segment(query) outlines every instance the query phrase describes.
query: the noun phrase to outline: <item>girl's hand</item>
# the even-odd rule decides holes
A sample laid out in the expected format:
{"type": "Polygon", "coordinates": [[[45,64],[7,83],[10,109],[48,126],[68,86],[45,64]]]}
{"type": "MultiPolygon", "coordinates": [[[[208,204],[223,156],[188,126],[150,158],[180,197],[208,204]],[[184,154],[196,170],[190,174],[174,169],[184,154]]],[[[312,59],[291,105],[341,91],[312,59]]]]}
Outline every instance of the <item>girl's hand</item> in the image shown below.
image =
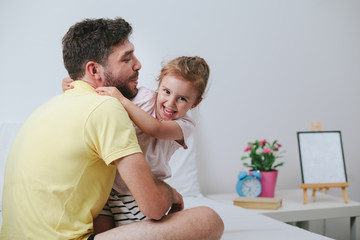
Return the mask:
{"type": "Polygon", "coordinates": [[[64,93],[65,91],[73,88],[74,87],[69,85],[74,81],[72,79],[67,77],[68,78],[64,78],[62,81],[62,88],[64,93]]]}
{"type": "Polygon", "coordinates": [[[121,103],[121,101],[126,99],[119,90],[115,87],[100,87],[95,89],[98,94],[103,95],[111,96],[118,99],[121,103]]]}

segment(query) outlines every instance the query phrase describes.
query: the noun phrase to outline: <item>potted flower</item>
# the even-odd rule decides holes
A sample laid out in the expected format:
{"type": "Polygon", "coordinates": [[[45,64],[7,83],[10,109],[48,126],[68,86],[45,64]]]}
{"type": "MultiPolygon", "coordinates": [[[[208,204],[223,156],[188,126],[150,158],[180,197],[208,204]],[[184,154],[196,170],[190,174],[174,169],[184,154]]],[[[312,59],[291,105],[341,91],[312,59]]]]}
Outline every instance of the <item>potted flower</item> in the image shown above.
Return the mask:
{"type": "Polygon", "coordinates": [[[254,142],[249,142],[247,147],[243,151],[249,154],[240,158],[244,160],[250,159],[250,164],[246,162],[242,164],[252,170],[260,171],[262,177],[260,180],[262,184],[262,192],[258,197],[273,197],[274,195],[275,188],[278,171],[275,169],[278,167],[283,166],[284,162],[275,163],[276,159],[281,158],[281,154],[284,153],[278,150],[283,146],[276,140],[271,143],[265,139],[260,141],[258,139],[254,142]]]}

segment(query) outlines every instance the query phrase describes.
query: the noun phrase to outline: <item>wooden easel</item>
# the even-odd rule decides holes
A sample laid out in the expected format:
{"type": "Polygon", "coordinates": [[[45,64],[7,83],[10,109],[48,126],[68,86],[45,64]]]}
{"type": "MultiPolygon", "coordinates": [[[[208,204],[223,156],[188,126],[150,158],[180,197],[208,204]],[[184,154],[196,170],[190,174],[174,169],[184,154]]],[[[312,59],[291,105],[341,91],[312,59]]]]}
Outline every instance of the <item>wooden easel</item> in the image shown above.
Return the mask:
{"type": "MultiPolygon", "coordinates": [[[[301,184],[301,188],[303,189],[303,198],[304,204],[307,204],[308,200],[307,189],[312,189],[312,197],[315,198],[317,188],[321,192],[323,188],[325,188],[327,193],[329,190],[329,188],[341,187],[342,193],[344,200],[345,203],[348,203],[348,197],[346,191],[346,187],[350,186],[349,185],[348,181],[343,183],[331,183],[311,184],[301,184]]],[[[322,131],[322,126],[321,121],[318,121],[317,125],[316,126],[314,121],[311,122],[312,130],[313,131],[322,131]]]]}
{"type": "Polygon", "coordinates": [[[341,187],[342,192],[345,204],[346,203],[348,203],[348,197],[345,188],[349,186],[349,183],[347,182],[344,183],[333,183],[315,184],[301,184],[301,188],[303,189],[303,198],[304,204],[307,204],[308,200],[307,195],[307,189],[313,189],[312,193],[312,197],[314,198],[316,194],[316,189],[319,189],[320,193],[324,187],[328,193],[329,189],[329,188],[333,187],[333,188],[337,187],[341,187]]]}
{"type": "Polygon", "coordinates": [[[319,120],[317,125],[315,125],[315,121],[312,121],[311,123],[312,131],[315,132],[317,128],[317,131],[322,131],[322,127],[321,120],[320,122],[319,120]]]}

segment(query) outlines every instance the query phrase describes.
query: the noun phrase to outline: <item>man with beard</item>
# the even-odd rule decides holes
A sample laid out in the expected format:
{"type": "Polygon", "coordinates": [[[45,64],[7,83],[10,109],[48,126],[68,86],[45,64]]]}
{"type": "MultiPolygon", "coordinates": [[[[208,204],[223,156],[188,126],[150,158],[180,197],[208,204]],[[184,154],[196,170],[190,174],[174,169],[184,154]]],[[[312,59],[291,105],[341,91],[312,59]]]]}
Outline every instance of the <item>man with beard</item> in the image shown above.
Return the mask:
{"type": "Polygon", "coordinates": [[[70,77],[77,80],[72,83],[73,88],[60,95],[55,97],[36,110],[26,121],[20,130],[14,142],[7,162],[3,195],[3,221],[0,239],[151,239],[219,239],[223,231],[223,224],[219,216],[212,210],[206,207],[201,207],[180,211],[183,206],[182,196],[174,189],[154,177],[139,147],[133,126],[125,110],[117,99],[111,97],[98,95],[94,89],[103,86],[116,86],[127,98],[136,96],[138,72],[142,66],[134,54],[134,46],[128,39],[133,28],[121,18],[113,19],[87,19],[72,26],[63,38],[63,53],[64,63],[70,77]],[[117,227],[105,232],[93,233],[93,221],[107,201],[117,169],[133,195],[140,209],[148,218],[153,219],[117,227]],[[166,215],[169,209],[171,214],[166,215]]]}

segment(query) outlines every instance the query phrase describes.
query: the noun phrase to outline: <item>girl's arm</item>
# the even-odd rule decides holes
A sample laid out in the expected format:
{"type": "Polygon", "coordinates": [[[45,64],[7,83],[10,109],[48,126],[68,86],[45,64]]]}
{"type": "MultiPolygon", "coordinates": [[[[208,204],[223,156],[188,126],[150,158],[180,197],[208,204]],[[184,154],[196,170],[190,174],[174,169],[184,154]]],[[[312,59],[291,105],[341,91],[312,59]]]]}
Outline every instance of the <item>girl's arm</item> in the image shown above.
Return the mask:
{"type": "Polygon", "coordinates": [[[151,115],[143,110],[128,99],[123,96],[117,88],[113,87],[100,87],[95,90],[102,95],[108,95],[117,98],[121,103],[124,107],[128,113],[131,119],[143,132],[152,137],[160,139],[169,140],[177,140],[181,144],[183,144],[183,133],[179,125],[174,121],[161,121],[155,118],[151,115]]]}
{"type": "Polygon", "coordinates": [[[69,85],[74,81],[70,78],[64,78],[62,81],[62,88],[64,93],[65,91],[73,88],[73,87],[69,85]]]}

